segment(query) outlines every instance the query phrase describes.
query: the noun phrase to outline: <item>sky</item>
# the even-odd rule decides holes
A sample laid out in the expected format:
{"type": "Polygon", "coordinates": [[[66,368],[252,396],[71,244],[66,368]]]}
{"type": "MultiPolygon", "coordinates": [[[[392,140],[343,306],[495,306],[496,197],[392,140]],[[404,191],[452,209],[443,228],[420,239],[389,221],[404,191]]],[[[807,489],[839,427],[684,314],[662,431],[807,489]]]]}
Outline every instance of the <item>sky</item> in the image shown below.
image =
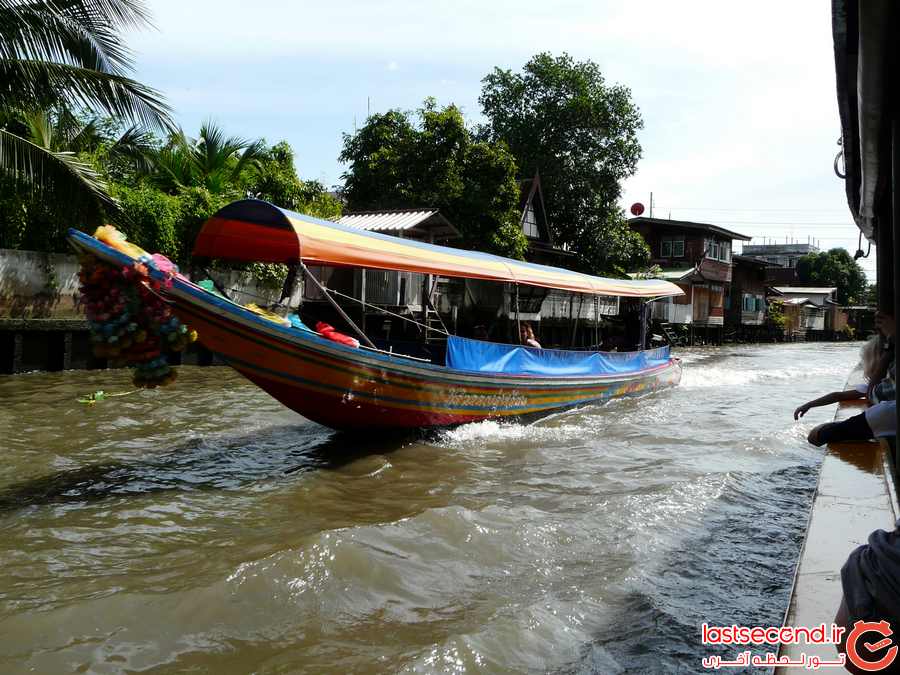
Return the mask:
{"type": "MultiPolygon", "coordinates": [[[[455,0],[451,2],[388,0],[309,2],[265,0],[147,0],[156,27],[127,36],[136,54],[137,78],[163,92],[174,109],[177,122],[190,134],[206,119],[214,119],[230,134],[292,143],[301,177],[336,185],[344,169],[338,161],[343,136],[363,123],[368,112],[417,108],[427,96],[460,106],[470,123],[479,122],[481,79],[495,67],[518,70],[537,52],[563,53],[598,62],[608,82],[628,86],[645,122],[638,136],[644,152],[636,173],[623,184],[623,209],[638,201],[647,206],[653,192],[654,216],[713,223],[753,237],[753,243],[820,240],[823,249],[841,246],[854,253],[858,240],[841,182],[832,171],[840,129],[836,100],[829,3],[809,0],[747,3],[631,0],[614,2],[455,0]]],[[[874,282],[875,253],[859,261],[874,282]]]]}

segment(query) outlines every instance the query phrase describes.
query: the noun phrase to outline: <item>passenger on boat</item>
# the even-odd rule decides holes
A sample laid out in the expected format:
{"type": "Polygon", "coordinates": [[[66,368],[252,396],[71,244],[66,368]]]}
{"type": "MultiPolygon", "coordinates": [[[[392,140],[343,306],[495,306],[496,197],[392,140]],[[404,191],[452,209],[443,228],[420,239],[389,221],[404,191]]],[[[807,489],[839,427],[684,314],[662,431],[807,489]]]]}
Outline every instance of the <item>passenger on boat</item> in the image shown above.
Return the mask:
{"type": "Polygon", "coordinates": [[[811,429],[807,439],[812,445],[820,446],[832,442],[859,440],[896,436],[896,382],[894,353],[895,321],[893,315],[880,311],[876,316],[876,326],[889,343],[881,358],[881,372],[876,373],[868,390],[868,398],[871,405],[862,413],[842,421],[823,424],[811,429]]]}
{"type": "MultiPolygon", "coordinates": [[[[896,522],[894,531],[877,530],[869,535],[867,544],[860,546],[851,553],[841,570],[842,598],[834,622],[845,629],[841,643],[838,647],[839,653],[847,654],[846,643],[848,634],[858,621],[871,622],[887,621],[889,626],[895,630],[900,623],[900,521],[896,522]]],[[[867,409],[866,413],[847,420],[861,426],[865,423],[866,430],[880,437],[879,429],[892,428],[891,434],[896,435],[895,372],[893,358],[886,376],[871,389],[873,397],[886,399],[867,409]]],[[[876,324],[884,335],[893,340],[895,328],[893,316],[881,313],[876,316],[876,324]]],[[[888,654],[882,646],[866,661],[873,662],[888,654]]],[[[900,662],[895,662],[886,669],[879,670],[884,673],[900,673],[900,662]]],[[[856,674],[872,670],[868,668],[864,670],[849,663],[844,667],[856,674]]],[[[872,649],[866,642],[866,648],[872,649]]]]}
{"type": "Polygon", "coordinates": [[[863,368],[864,382],[857,385],[852,389],[833,392],[803,404],[794,410],[794,419],[798,420],[806,414],[811,408],[824,406],[843,401],[867,399],[870,388],[879,382],[884,375],[886,368],[882,361],[881,337],[874,335],[863,346],[860,351],[860,360],[863,368]]]}
{"type": "Polygon", "coordinates": [[[520,329],[520,340],[523,345],[539,349],[542,349],[541,345],[536,339],[532,326],[527,322],[522,322],[520,329]]]}

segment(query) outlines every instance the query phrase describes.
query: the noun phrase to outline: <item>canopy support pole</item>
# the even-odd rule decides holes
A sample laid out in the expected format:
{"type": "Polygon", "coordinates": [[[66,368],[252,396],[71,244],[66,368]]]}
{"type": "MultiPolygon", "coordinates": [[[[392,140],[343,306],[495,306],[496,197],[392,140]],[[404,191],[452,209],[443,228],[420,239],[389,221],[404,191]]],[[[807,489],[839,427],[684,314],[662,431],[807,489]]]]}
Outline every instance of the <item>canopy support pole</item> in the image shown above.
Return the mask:
{"type": "Polygon", "coordinates": [[[361,270],[361,324],[363,333],[366,329],[366,297],[367,293],[366,282],[366,268],[362,267],[361,270]]]}
{"type": "Polygon", "coordinates": [[[515,317],[517,328],[518,338],[521,343],[521,323],[519,313],[519,290],[518,283],[515,283],[515,317]]]}
{"type": "Polygon", "coordinates": [[[599,297],[595,295],[593,297],[594,321],[594,344],[598,352],[600,349],[599,322],[599,297]]]}
{"type": "Polygon", "coordinates": [[[579,308],[577,313],[574,318],[571,338],[570,343],[570,349],[574,349],[577,335],[578,326],[584,302],[584,294],[580,294],[579,304],[579,308]]]}
{"type": "Polygon", "coordinates": [[[304,272],[306,279],[310,280],[320,290],[323,295],[331,304],[338,313],[351,327],[359,336],[365,345],[373,349],[377,349],[371,341],[366,335],[338,304],[324,286],[309,271],[305,264],[301,260],[300,264],[304,272]]]}
{"type": "Polygon", "coordinates": [[[644,351],[645,349],[647,334],[647,311],[649,303],[643,301],[640,305],[640,343],[637,351],[644,351]]]}

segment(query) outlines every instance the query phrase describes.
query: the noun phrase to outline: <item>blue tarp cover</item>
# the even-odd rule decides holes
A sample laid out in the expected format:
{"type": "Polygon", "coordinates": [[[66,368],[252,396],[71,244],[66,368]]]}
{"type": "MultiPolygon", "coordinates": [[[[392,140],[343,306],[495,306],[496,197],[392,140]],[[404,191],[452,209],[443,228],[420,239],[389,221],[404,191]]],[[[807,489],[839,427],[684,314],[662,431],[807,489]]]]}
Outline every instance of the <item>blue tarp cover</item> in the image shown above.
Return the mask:
{"type": "Polygon", "coordinates": [[[446,363],[449,368],[469,371],[525,375],[571,376],[592,375],[627,374],[666,364],[669,358],[669,346],[641,352],[596,352],[538,349],[516,345],[494,343],[451,336],[448,340],[446,363]]]}

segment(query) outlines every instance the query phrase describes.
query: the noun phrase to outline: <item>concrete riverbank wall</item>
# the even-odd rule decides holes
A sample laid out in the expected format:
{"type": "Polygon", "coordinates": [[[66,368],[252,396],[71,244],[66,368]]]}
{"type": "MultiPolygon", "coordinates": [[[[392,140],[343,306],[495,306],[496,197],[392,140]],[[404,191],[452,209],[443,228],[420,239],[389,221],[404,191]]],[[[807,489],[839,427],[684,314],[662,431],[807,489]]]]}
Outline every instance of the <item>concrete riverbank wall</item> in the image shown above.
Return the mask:
{"type": "MultiPolygon", "coordinates": [[[[0,249],[0,375],[42,370],[46,371],[105,368],[107,361],[93,357],[87,322],[80,305],[78,272],[79,266],[76,255],[0,249]]],[[[247,271],[216,271],[216,278],[238,302],[267,304],[277,301],[280,290],[260,285],[247,271]]],[[[194,345],[181,356],[184,364],[207,365],[213,363],[213,355],[201,345],[194,345]]]]}

